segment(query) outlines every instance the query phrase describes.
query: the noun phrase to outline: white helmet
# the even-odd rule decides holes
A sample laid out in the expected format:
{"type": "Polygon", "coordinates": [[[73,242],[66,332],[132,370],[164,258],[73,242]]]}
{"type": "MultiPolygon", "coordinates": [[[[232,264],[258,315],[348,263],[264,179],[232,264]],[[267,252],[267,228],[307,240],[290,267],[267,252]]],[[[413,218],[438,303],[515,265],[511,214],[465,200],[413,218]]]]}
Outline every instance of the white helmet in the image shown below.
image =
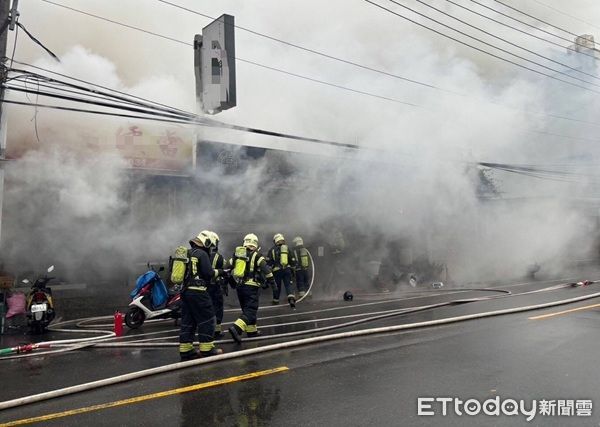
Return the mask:
{"type": "Polygon", "coordinates": [[[217,248],[220,240],[218,234],[215,232],[211,231],[210,233],[209,231],[211,238],[211,242],[214,247],[217,248]]]}
{"type": "Polygon", "coordinates": [[[207,230],[203,230],[195,237],[190,240],[190,244],[193,244],[202,247],[209,248],[212,244],[211,236],[211,232],[207,230]]]}
{"type": "Polygon", "coordinates": [[[258,243],[258,238],[255,234],[251,233],[247,234],[244,238],[243,244],[246,248],[254,250],[258,249],[259,241],[258,243]]]}
{"type": "Polygon", "coordinates": [[[300,236],[296,236],[293,240],[293,242],[295,245],[296,246],[300,246],[304,244],[303,241],[303,240],[300,236]]]}
{"type": "Polygon", "coordinates": [[[279,242],[285,242],[285,239],[283,235],[284,234],[278,233],[276,234],[275,234],[273,238],[273,242],[276,244],[279,242]]]}

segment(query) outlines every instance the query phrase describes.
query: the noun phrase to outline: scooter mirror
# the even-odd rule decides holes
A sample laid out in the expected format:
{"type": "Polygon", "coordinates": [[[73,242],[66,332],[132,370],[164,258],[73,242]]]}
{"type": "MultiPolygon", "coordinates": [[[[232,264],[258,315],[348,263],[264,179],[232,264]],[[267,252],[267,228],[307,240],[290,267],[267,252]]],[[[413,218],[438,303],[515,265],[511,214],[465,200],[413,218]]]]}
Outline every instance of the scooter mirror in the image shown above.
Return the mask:
{"type": "Polygon", "coordinates": [[[51,266],[47,269],[48,273],[52,272],[54,269],[54,265],[51,266]]]}
{"type": "Polygon", "coordinates": [[[27,279],[23,279],[22,282],[23,283],[28,284],[31,282],[27,279]]]}

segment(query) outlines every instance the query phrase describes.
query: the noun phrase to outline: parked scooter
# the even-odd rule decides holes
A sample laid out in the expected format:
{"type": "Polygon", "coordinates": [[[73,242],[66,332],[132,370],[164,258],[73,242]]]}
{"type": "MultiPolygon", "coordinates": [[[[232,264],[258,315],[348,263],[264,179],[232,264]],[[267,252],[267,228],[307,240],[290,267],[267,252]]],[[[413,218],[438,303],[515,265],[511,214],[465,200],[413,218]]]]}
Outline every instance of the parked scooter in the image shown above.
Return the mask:
{"type": "MultiPolygon", "coordinates": [[[[181,302],[180,287],[175,287],[169,292],[162,279],[154,267],[148,264],[149,270],[137,278],[135,288],[130,295],[132,299],[125,317],[125,322],[129,328],[134,329],[138,328],[148,319],[177,319],[181,318],[181,302]]],[[[164,267],[160,267],[158,271],[164,271],[164,267]]]]}
{"type": "MultiPolygon", "coordinates": [[[[30,291],[27,296],[26,300],[26,304],[28,324],[32,333],[37,334],[43,333],[48,325],[54,319],[55,314],[51,288],[46,286],[55,277],[48,277],[47,274],[43,277],[39,277],[32,286],[30,291]]],[[[47,273],[51,273],[54,269],[53,265],[47,269],[47,273]]],[[[31,282],[27,279],[21,281],[26,284],[31,282]]]]}

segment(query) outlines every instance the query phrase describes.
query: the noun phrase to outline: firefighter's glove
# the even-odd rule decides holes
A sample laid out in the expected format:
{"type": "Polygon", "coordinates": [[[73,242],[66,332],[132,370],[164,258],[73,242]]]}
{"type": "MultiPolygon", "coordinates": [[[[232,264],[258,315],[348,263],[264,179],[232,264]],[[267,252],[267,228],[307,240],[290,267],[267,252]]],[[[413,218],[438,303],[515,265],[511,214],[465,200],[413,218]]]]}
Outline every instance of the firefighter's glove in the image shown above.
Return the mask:
{"type": "Polygon", "coordinates": [[[222,270],[221,271],[221,276],[225,278],[227,278],[231,277],[231,269],[224,269],[222,270]]]}

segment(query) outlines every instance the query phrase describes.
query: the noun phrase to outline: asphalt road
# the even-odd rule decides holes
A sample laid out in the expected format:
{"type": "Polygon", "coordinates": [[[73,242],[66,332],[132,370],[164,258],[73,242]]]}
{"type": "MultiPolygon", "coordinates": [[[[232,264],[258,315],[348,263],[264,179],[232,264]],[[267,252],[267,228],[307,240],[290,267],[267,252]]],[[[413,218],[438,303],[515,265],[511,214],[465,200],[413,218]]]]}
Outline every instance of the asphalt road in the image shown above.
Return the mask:
{"type": "MultiPolygon", "coordinates": [[[[568,305],[443,325],[339,340],[211,363],[11,409],[0,411],[0,423],[54,414],[57,418],[38,421],[44,425],[104,425],[108,426],[131,425],[319,426],[412,425],[600,425],[600,389],[597,385],[599,343],[596,335],[600,317],[600,297],[568,305]],[[460,416],[455,410],[456,400],[476,399],[480,404],[489,399],[491,413],[495,401],[509,413],[511,399],[524,401],[526,410],[537,404],[530,423],[522,412],[512,415],[468,415],[459,403],[460,416]],[[450,398],[445,416],[441,401],[422,401],[421,412],[434,415],[419,415],[418,399],[450,398]],[[543,399],[554,402],[554,416],[542,415],[543,399]],[[535,320],[531,317],[559,313],[535,320]],[[153,393],[167,391],[164,395],[148,396],[153,393]],[[585,416],[591,404],[591,416],[585,416]],[[177,390],[189,386],[196,389],[177,390]]],[[[260,324],[267,334],[311,330],[302,336],[243,343],[243,349],[318,335],[313,328],[337,325],[336,329],[323,334],[426,321],[561,300],[600,292],[600,283],[584,287],[551,289],[552,282],[505,286],[513,295],[479,291],[456,293],[435,291],[398,300],[387,294],[386,299],[358,296],[351,304],[341,301],[305,303],[292,313],[286,306],[262,310],[260,324]],[[345,327],[339,325],[350,321],[372,317],[371,313],[486,296],[494,299],[440,307],[345,327]],[[518,294],[546,288],[543,292],[518,294]]],[[[0,397],[2,401],[179,361],[176,347],[162,348],[125,348],[87,349],[51,356],[0,361],[3,376],[0,397]]],[[[170,324],[146,325],[134,334],[165,331],[165,336],[176,336],[176,329],[170,324]]],[[[222,343],[225,352],[240,350],[234,344],[222,343]]],[[[227,313],[226,320],[234,319],[237,313],[227,313]]],[[[468,411],[477,409],[473,400],[468,411]]],[[[65,334],[53,334],[53,338],[63,338],[65,334]]]]}

